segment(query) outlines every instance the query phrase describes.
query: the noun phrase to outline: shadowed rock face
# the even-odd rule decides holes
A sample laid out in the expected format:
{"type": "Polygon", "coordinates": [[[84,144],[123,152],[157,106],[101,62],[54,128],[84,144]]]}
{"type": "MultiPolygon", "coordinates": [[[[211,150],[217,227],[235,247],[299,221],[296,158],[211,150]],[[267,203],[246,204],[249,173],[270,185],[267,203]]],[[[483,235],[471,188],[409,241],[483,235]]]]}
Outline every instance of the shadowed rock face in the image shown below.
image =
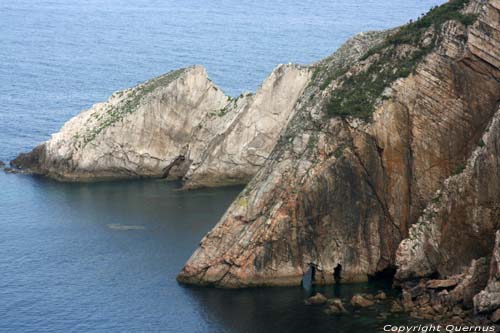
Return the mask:
{"type": "Polygon", "coordinates": [[[403,280],[428,276],[436,274],[443,277],[461,273],[467,269],[473,259],[491,256],[495,240],[495,233],[500,227],[500,107],[486,131],[478,142],[479,146],[474,150],[463,171],[446,180],[442,189],[436,192],[430,203],[416,224],[411,227],[408,238],[402,241],[397,252],[396,262],[399,268],[396,275],[396,279],[403,280]]]}
{"type": "Polygon", "coordinates": [[[246,183],[263,164],[274,146],[281,130],[286,124],[295,103],[308,81],[310,75],[308,69],[293,65],[279,65],[255,94],[245,94],[236,99],[228,97],[208,79],[205,69],[199,66],[178,70],[148,81],[134,88],[114,93],[106,103],[99,103],[68,121],[58,133],[29,153],[20,155],[10,163],[24,172],[42,174],[59,180],[84,181],[124,178],[155,177],[185,178],[187,188],[246,183]]]}
{"type": "MultiPolygon", "coordinates": [[[[435,46],[416,66],[412,74],[394,81],[377,102],[371,123],[354,118],[326,117],[324,111],[332,94],[352,76],[367,70],[381,55],[376,52],[362,58],[368,49],[381,43],[396,31],[356,36],[331,57],[311,67],[314,76],[297,103],[294,115],[266,163],[231,206],[216,227],[207,234],[178,276],[180,282],[225,287],[240,287],[266,285],[298,285],[311,263],[317,265],[316,283],[333,283],[334,268],[341,263],[343,282],[364,281],[368,276],[394,266],[396,251],[401,240],[407,237],[410,226],[415,223],[444,181],[463,166],[476,148],[493,118],[500,98],[499,1],[471,1],[463,11],[479,16],[470,27],[453,20],[445,22],[438,28],[435,46]]],[[[487,185],[486,189],[498,187],[498,164],[488,164],[490,180],[497,185],[487,185]]],[[[400,57],[407,51],[404,46],[397,46],[394,51],[400,57]]],[[[498,204],[499,196],[492,192],[490,198],[498,204]]],[[[491,250],[492,240],[487,240],[483,246],[491,250]]],[[[490,232],[492,226],[479,231],[490,232]]],[[[484,252],[479,250],[471,258],[484,252]]]]}
{"type": "Polygon", "coordinates": [[[492,312],[500,308],[500,231],[497,231],[494,245],[493,250],[491,254],[491,261],[489,275],[489,279],[485,288],[479,293],[475,296],[473,300],[476,313],[483,313],[492,312]]]}

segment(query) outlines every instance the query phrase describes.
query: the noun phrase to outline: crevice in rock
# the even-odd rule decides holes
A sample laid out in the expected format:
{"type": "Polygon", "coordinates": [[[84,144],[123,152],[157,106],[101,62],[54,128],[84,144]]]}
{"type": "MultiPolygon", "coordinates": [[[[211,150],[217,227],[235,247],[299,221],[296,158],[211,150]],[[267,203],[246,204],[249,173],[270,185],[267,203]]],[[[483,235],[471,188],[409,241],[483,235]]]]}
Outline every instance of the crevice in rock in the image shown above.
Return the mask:
{"type": "Polygon", "coordinates": [[[392,282],[396,273],[397,268],[393,265],[390,265],[382,270],[377,272],[372,275],[368,275],[369,282],[370,281],[382,281],[380,280],[388,281],[392,282]]]}
{"type": "Polygon", "coordinates": [[[163,172],[161,178],[163,179],[167,178],[169,174],[171,169],[175,166],[177,166],[181,164],[185,161],[185,157],[184,155],[180,155],[176,157],[173,162],[163,169],[163,172]]]}
{"type": "Polygon", "coordinates": [[[336,284],[340,284],[342,279],[342,266],[340,263],[334,268],[333,277],[334,275],[334,280],[336,284]]]}

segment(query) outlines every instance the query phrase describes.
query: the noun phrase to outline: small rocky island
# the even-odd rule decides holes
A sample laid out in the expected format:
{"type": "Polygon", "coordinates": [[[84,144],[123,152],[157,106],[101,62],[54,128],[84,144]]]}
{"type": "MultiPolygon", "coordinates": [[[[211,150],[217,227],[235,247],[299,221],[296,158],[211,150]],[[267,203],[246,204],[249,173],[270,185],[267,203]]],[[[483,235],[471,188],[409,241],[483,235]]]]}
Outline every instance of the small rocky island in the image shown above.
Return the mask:
{"type": "Polygon", "coordinates": [[[300,285],[304,275],[312,270],[315,284],[365,281],[370,277],[390,277],[403,292],[399,307],[421,318],[462,321],[472,318],[500,322],[500,111],[500,0],[452,0],[408,24],[388,31],[359,33],[328,58],[308,66],[282,65],[275,69],[255,94],[243,94],[233,100],[212,83],[202,67],[196,66],[171,72],[128,90],[117,92],[105,103],[97,104],[67,122],[61,130],[29,153],[20,155],[10,163],[20,172],[40,174],[67,182],[146,177],[183,179],[185,188],[239,184],[248,184],[215,227],[204,238],[177,278],[182,283],[232,288],[300,285]]]}

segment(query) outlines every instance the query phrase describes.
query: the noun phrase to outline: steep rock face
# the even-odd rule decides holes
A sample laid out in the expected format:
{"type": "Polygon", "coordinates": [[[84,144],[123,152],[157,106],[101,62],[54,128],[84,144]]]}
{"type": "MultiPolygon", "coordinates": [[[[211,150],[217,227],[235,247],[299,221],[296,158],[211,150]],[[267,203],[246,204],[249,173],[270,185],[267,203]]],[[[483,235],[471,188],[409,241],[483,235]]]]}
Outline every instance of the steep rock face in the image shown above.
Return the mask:
{"type": "Polygon", "coordinates": [[[293,112],[297,100],[302,93],[309,80],[310,74],[307,68],[294,65],[279,65],[264,82],[258,90],[255,95],[247,94],[231,103],[222,110],[223,115],[217,121],[209,118],[200,124],[202,129],[197,134],[188,158],[193,160],[185,177],[187,187],[224,185],[230,183],[247,183],[264,163],[275,145],[281,131],[286,125],[293,112]],[[224,114],[234,119],[228,121],[224,114]]]}
{"type": "Polygon", "coordinates": [[[12,164],[21,168],[34,172],[65,180],[87,180],[144,176],[162,176],[167,168],[181,155],[186,154],[187,146],[197,125],[209,111],[223,108],[227,102],[227,97],[207,79],[205,70],[199,66],[171,72],[131,89],[116,93],[105,103],[97,104],[68,121],[58,133],[54,134],[52,138],[27,155],[20,155],[12,164]]]}
{"type": "Polygon", "coordinates": [[[477,313],[488,312],[492,312],[500,307],[500,231],[496,231],[496,236],[495,243],[491,257],[491,261],[490,268],[488,284],[484,289],[473,298],[475,310],[477,313]]]}
{"type": "MultiPolygon", "coordinates": [[[[316,267],[316,283],[332,283],[335,268],[341,268],[343,281],[359,281],[395,265],[395,254],[400,241],[407,236],[409,227],[417,221],[427,203],[446,178],[464,163],[478,144],[481,137],[496,111],[500,93],[498,50],[498,16],[500,8],[497,1],[471,1],[463,11],[479,16],[473,25],[467,26],[461,21],[451,20],[429,27],[420,40],[419,47],[426,49],[435,35],[436,43],[408,76],[397,80],[384,90],[382,99],[377,100],[372,123],[350,117],[325,119],[324,114],[332,95],[341,90],[360,73],[369,72],[384,52],[371,52],[365,56],[366,51],[397,35],[397,30],[378,35],[360,36],[338,51],[343,57],[334,56],[314,66],[312,81],[297,104],[297,111],[266,164],[231,206],[217,226],[206,235],[179,275],[179,282],[234,287],[265,285],[298,285],[311,263],[316,267]]],[[[408,52],[416,52],[414,47],[403,43],[391,47],[396,60],[408,52]]]]}
{"type": "MultiPolygon", "coordinates": [[[[500,306],[500,287],[498,269],[498,251],[500,220],[500,154],[500,107],[468,161],[464,170],[446,180],[442,188],[435,195],[417,223],[410,228],[409,237],[401,242],[396,255],[396,263],[398,267],[395,281],[411,294],[416,290],[425,291],[431,297],[433,307],[441,309],[437,315],[442,316],[450,315],[456,308],[468,310],[474,308],[476,314],[486,314],[495,310],[500,306]],[[461,283],[444,294],[432,290],[419,287],[430,276],[451,280],[455,279],[461,283]],[[420,279],[419,286],[413,286],[420,279]]],[[[423,305],[414,309],[418,312],[426,312],[427,306],[423,305]]]]}
{"type": "MultiPolygon", "coordinates": [[[[353,258],[353,249],[359,241],[363,241],[363,227],[377,229],[378,217],[384,215],[371,186],[365,181],[366,171],[352,151],[345,149],[350,143],[352,128],[340,119],[333,120],[322,127],[322,109],[318,107],[316,94],[323,94],[317,87],[323,83],[316,81],[306,89],[297,106],[297,111],[265,166],[253,179],[232,205],[219,223],[202,241],[199,249],[195,252],[178,277],[182,282],[234,287],[258,285],[298,285],[309,261],[318,263],[316,251],[329,247],[333,252],[337,241],[344,247],[342,252],[345,256],[369,265],[369,258],[353,258]],[[332,219],[328,216],[332,211],[339,216],[345,212],[346,220],[338,219],[339,226],[326,229],[321,226],[332,224],[332,219]],[[372,201],[366,212],[355,213],[359,200],[372,201]],[[375,220],[358,227],[358,221],[369,215],[368,211],[375,211],[375,220]],[[351,187],[344,179],[352,180],[355,186],[351,187]],[[349,158],[343,159],[344,149],[349,158]]],[[[316,65],[334,72],[347,63],[353,63],[372,46],[382,41],[389,32],[361,34],[350,40],[333,55],[316,65]]],[[[320,269],[333,271],[339,260],[329,255],[321,264],[320,269]]],[[[365,252],[368,257],[372,255],[378,257],[378,243],[372,246],[369,239],[365,252]]],[[[353,279],[357,278],[355,270],[351,274],[353,279]]],[[[323,277],[333,281],[333,275],[323,277]]]]}
{"type": "Polygon", "coordinates": [[[395,277],[401,280],[428,276],[437,273],[442,277],[460,273],[467,268],[472,260],[490,255],[494,244],[495,233],[500,227],[500,110],[499,108],[488,129],[478,142],[479,146],[473,153],[465,168],[461,173],[446,180],[442,189],[437,192],[417,223],[411,227],[408,238],[402,241],[397,252],[396,262],[399,268],[395,277]]]}
{"type": "Polygon", "coordinates": [[[186,176],[186,187],[212,186],[247,182],[264,162],[274,146],[278,136],[291,114],[295,103],[309,79],[309,70],[295,65],[281,65],[275,70],[254,95],[247,94],[235,99],[228,97],[208,79],[205,69],[199,66],[178,70],[154,79],[131,89],[115,93],[106,103],[97,104],[68,121],[59,132],[28,154],[21,154],[10,164],[27,172],[41,174],[61,180],[80,181],[122,178],[153,177],[165,177],[178,178],[186,176]]]}

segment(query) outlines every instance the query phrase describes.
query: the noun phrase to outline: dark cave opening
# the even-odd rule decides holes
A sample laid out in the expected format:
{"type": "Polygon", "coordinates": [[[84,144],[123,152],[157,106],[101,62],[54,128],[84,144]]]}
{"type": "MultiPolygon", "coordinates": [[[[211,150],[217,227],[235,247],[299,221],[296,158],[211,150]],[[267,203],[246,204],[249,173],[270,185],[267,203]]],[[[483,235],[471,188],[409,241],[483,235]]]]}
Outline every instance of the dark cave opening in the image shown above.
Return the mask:
{"type": "Polygon", "coordinates": [[[390,281],[392,282],[396,273],[397,268],[394,266],[389,266],[384,269],[375,273],[376,274],[370,275],[368,277],[370,282],[371,281],[379,281],[383,280],[386,281],[390,281]]]}
{"type": "Polygon", "coordinates": [[[342,271],[342,265],[339,263],[334,269],[334,274],[333,272],[335,283],[338,284],[341,282],[342,276],[341,277],[342,271]]]}

